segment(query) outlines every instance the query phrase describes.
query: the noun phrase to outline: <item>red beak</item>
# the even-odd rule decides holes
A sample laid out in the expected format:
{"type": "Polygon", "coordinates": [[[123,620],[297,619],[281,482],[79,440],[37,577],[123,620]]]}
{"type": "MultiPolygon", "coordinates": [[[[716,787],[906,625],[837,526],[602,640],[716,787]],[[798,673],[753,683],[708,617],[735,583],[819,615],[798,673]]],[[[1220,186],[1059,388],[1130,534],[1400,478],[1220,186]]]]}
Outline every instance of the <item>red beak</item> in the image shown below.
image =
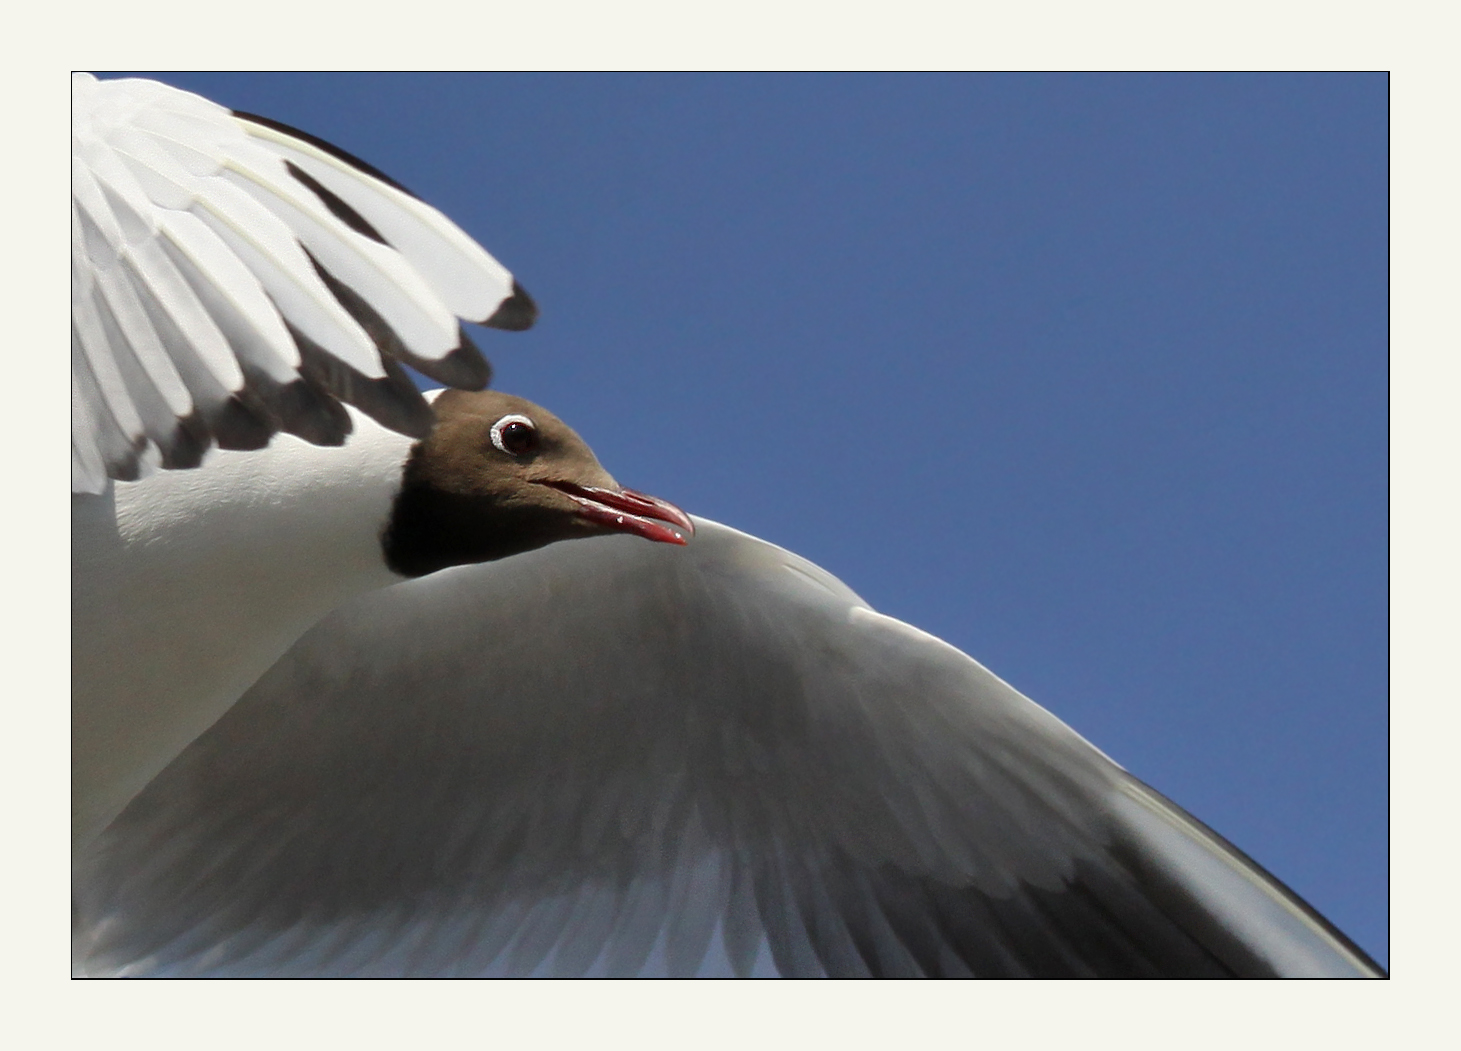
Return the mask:
{"type": "Polygon", "coordinates": [[[688,515],[676,506],[652,496],[627,489],[619,490],[582,486],[567,482],[544,483],[563,492],[580,505],[579,513],[581,517],[614,530],[634,534],[652,541],[683,545],[687,543],[685,534],[694,535],[694,526],[688,515]],[[684,532],[671,528],[671,524],[682,528],[684,532]]]}

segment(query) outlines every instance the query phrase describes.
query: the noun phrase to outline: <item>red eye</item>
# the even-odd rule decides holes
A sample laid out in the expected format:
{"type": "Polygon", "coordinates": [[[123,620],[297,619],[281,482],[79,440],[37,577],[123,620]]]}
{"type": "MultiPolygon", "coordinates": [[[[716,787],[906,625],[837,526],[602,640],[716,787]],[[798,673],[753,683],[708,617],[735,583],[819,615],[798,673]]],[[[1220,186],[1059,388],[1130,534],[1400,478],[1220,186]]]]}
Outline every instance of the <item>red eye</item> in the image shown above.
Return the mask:
{"type": "Polygon", "coordinates": [[[502,418],[493,425],[490,434],[493,445],[501,451],[515,457],[527,455],[536,449],[538,444],[538,432],[530,419],[520,414],[512,414],[502,418]]]}

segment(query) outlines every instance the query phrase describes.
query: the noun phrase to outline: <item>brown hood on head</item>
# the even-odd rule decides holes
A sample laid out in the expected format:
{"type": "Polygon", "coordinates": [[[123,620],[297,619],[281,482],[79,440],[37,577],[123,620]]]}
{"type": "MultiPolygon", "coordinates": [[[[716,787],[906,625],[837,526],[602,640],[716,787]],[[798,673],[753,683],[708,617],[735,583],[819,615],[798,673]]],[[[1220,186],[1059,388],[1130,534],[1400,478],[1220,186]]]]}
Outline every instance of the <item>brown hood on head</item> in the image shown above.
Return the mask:
{"type": "Polygon", "coordinates": [[[574,431],[550,412],[524,399],[494,391],[470,392],[448,389],[433,402],[437,420],[429,436],[413,446],[382,542],[386,561],[392,570],[407,576],[420,576],[448,566],[488,561],[531,550],[556,541],[613,532],[628,532],[658,541],[680,543],[694,530],[687,516],[671,504],[620,488],[574,431]]]}

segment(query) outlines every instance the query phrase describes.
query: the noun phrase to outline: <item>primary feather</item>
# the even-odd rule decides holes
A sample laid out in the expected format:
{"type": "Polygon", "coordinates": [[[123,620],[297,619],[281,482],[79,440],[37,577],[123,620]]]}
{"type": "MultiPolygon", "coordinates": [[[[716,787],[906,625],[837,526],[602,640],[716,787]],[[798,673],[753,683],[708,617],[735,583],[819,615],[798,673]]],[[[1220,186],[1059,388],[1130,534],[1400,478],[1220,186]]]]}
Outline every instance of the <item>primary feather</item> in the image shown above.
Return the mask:
{"type": "Polygon", "coordinates": [[[73,493],[101,493],[110,479],[135,479],[153,467],[194,467],[208,448],[257,449],[280,429],[321,444],[339,444],[351,426],[338,402],[351,403],[391,428],[419,437],[430,427],[430,413],[398,364],[411,364],[445,384],[480,389],[490,379],[490,368],[462,331],[458,317],[509,329],[529,327],[537,311],[506,269],[445,217],[369,166],[319,139],[264,118],[240,114],[188,92],[138,78],[104,81],[81,72],[73,75],[72,177],[73,237],[72,445],[73,493]]]}
{"type": "Polygon", "coordinates": [[[874,611],[825,571],[769,544],[703,520],[687,550],[608,539],[564,543],[495,563],[449,570],[364,596],[329,615],[145,790],[81,859],[77,893],[84,964],[98,973],[359,976],[783,974],[789,976],[1374,976],[1379,970],[1341,934],[1242,853],[1111,762],[1076,733],[950,645],[874,611]]]}

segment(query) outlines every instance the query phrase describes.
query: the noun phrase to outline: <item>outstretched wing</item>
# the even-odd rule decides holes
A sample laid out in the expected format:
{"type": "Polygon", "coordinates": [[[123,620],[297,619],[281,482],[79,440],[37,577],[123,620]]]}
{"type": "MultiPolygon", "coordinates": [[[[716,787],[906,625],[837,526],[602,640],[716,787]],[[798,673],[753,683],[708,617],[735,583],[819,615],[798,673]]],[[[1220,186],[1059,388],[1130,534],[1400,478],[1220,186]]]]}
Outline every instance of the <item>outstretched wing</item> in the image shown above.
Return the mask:
{"type": "Polygon", "coordinates": [[[445,217],[363,162],[307,134],[156,82],[133,79],[104,81],[80,72],[73,75],[72,254],[72,492],[102,492],[108,479],[134,479],[151,466],[194,467],[212,444],[231,449],[259,448],[281,429],[320,444],[340,444],[351,427],[342,400],[402,433],[425,435],[431,414],[399,363],[409,364],[444,384],[478,390],[490,381],[490,367],[460,328],[459,317],[510,330],[530,327],[537,308],[501,265],[445,217]]]}
{"type": "Polygon", "coordinates": [[[1114,764],[1062,723],[953,647],[870,609],[836,579],[794,555],[711,522],[685,550],[615,538],[564,543],[499,563],[452,570],[366,596],[325,619],[131,805],[76,867],[79,957],[89,973],[337,975],[709,974],[1019,976],[1376,975],[1379,969],[1337,930],[1235,848],[1114,764]]]}

